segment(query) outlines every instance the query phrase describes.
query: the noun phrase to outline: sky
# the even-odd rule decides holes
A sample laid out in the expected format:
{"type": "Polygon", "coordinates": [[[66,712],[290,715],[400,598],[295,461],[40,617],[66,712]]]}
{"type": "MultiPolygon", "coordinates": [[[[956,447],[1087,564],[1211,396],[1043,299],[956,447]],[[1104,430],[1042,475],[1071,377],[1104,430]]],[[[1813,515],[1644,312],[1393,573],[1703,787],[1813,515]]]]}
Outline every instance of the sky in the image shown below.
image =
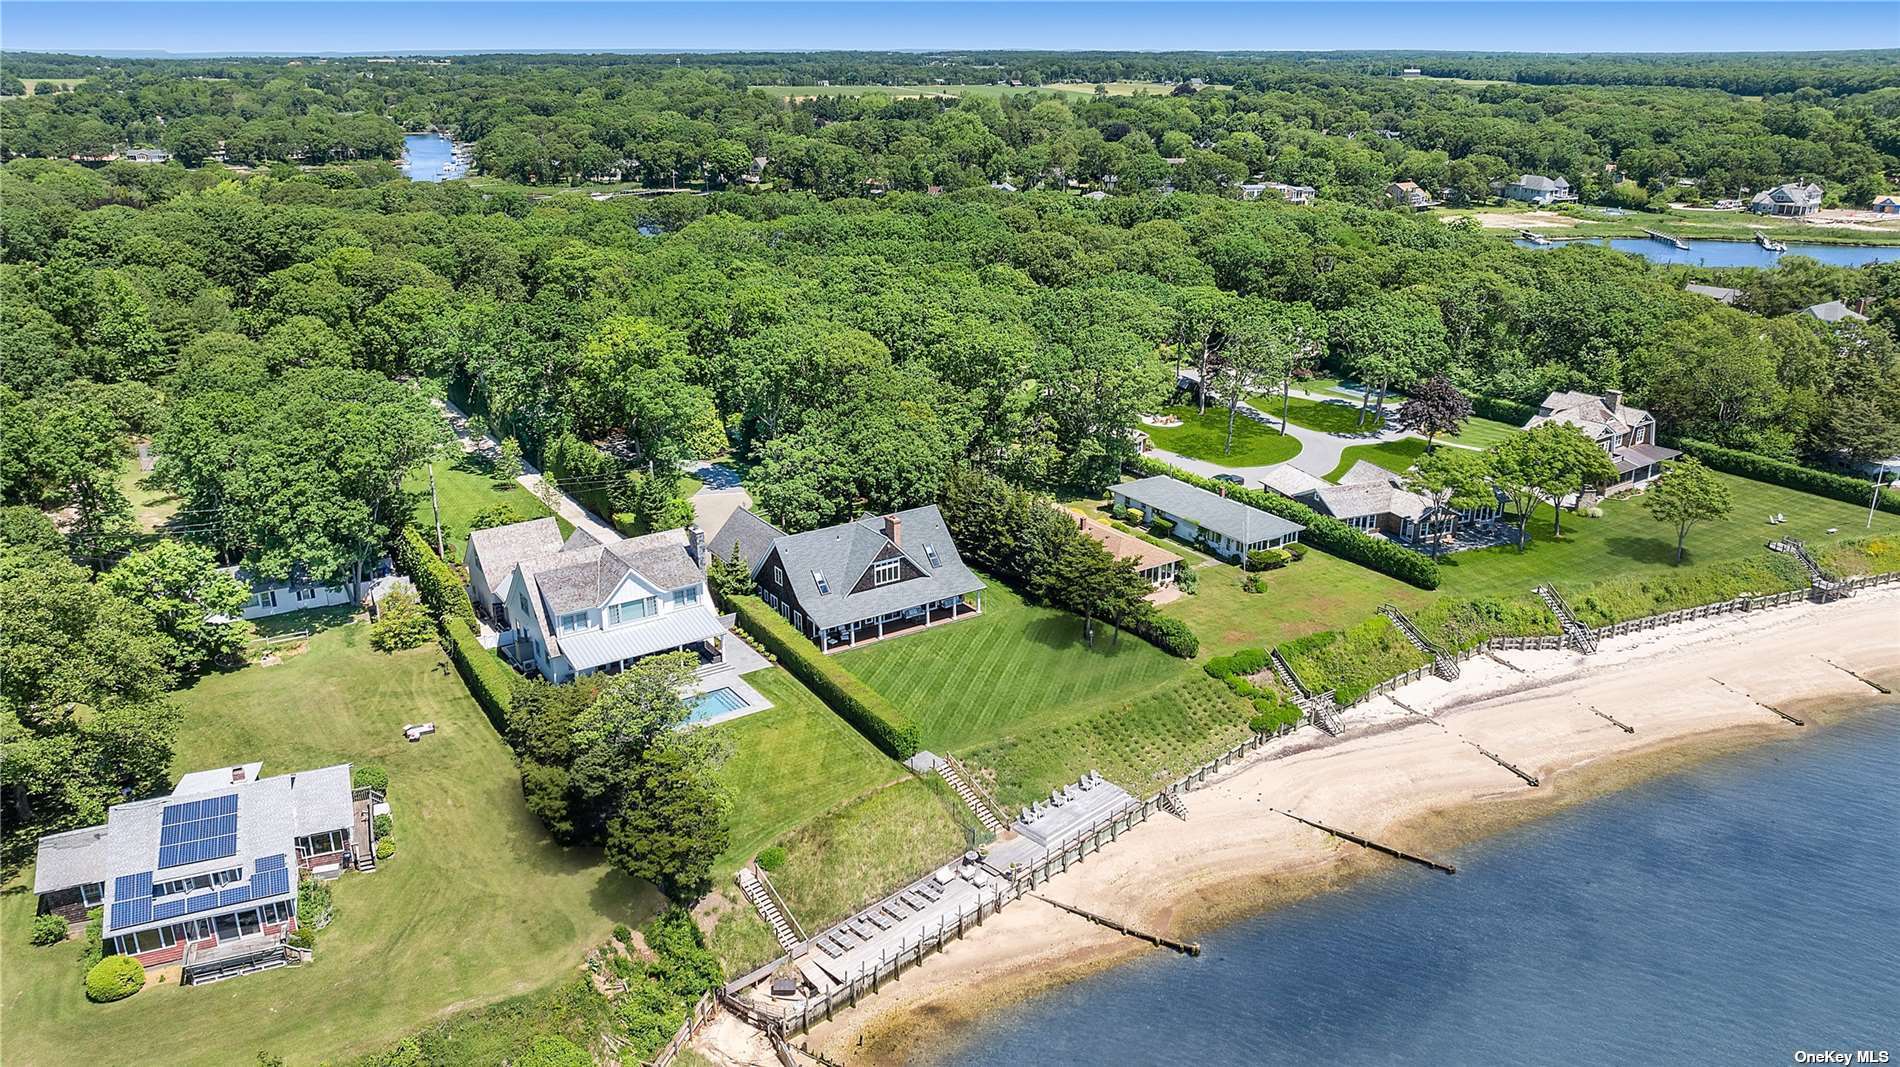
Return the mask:
{"type": "Polygon", "coordinates": [[[1675,2],[1571,2],[1567,0],[1310,0],[1304,3],[1211,3],[1189,0],[1032,0],[1005,4],[972,0],[899,0],[813,3],[700,0],[648,3],[494,0],[490,2],[304,2],[297,0],[0,2],[0,49],[90,53],[291,54],[447,51],[936,49],[1215,50],[1779,51],[1900,47],[1900,1],[1679,0],[1675,2]]]}

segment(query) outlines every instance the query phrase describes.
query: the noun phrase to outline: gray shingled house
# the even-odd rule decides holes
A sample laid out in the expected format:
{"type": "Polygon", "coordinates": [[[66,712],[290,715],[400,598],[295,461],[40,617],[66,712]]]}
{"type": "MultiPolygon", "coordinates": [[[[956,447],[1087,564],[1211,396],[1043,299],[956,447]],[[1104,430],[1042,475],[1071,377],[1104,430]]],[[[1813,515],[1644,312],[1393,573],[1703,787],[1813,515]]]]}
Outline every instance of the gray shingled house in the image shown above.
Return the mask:
{"type": "Polygon", "coordinates": [[[1524,428],[1529,429],[1547,422],[1557,422],[1575,426],[1604,449],[1613,461],[1619,474],[1618,482],[1596,487],[1599,496],[1646,484],[1662,473],[1664,462],[1680,455],[1680,451],[1656,444],[1657,422],[1648,411],[1624,404],[1622,390],[1608,390],[1600,396],[1581,392],[1563,391],[1550,393],[1524,428]]]}
{"type": "Polygon", "coordinates": [[[1564,177],[1551,178],[1541,175],[1525,174],[1503,186],[1502,192],[1503,198],[1547,206],[1554,202],[1575,201],[1577,197],[1564,177]]]}
{"type": "Polygon", "coordinates": [[[963,562],[938,508],[933,505],[881,516],[866,515],[854,521],[797,534],[786,534],[744,508],[736,512],[710,543],[710,551],[728,560],[736,546],[751,564],[760,597],[827,653],[979,614],[984,583],[963,562]]]}
{"type": "Polygon", "coordinates": [[[1297,541],[1305,526],[1168,476],[1153,476],[1111,487],[1109,492],[1116,507],[1141,509],[1148,525],[1158,520],[1172,523],[1174,536],[1228,560],[1241,560],[1248,551],[1281,546],[1297,541]]]}

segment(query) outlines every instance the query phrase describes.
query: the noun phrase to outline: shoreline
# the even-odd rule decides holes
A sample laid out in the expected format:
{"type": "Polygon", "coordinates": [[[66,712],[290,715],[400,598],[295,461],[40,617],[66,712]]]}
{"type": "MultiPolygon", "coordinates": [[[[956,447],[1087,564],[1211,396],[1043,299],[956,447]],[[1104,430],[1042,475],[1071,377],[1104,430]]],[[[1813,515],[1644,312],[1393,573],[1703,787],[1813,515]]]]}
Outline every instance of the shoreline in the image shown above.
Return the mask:
{"type": "MultiPolygon", "coordinates": [[[[1754,616],[1729,616],[1608,640],[1594,658],[1567,652],[1509,652],[1495,662],[1474,658],[1455,684],[1428,678],[1348,711],[1344,737],[1319,739],[1305,732],[1187,795],[1188,821],[1157,815],[1046,886],[1051,897],[1185,940],[1352,883],[1398,862],[1321,834],[1267,810],[1278,806],[1436,858],[1455,858],[1457,850],[1601,796],[1771,741],[1791,740],[1900,697],[1880,693],[1842,668],[1900,689],[1900,589],[1880,589],[1835,606],[1806,604],[1754,616]],[[1468,748],[1473,737],[1531,770],[1543,783],[1534,790],[1468,748]],[[1628,736],[1588,710],[1594,702],[1638,728],[1628,736]],[[1785,723],[1756,701],[1806,718],[1806,729],[1785,723]]],[[[904,1063],[953,1039],[986,1014],[1155,950],[1036,901],[1015,904],[851,1011],[810,1031],[809,1044],[842,1063],[904,1063]]]]}

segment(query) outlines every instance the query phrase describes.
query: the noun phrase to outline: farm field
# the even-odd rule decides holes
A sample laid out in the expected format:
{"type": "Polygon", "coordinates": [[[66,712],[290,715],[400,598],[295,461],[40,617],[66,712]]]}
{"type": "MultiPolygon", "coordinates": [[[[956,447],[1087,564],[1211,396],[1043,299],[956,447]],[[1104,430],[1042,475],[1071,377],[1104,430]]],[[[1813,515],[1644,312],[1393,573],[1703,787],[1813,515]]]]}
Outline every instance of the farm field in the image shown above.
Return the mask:
{"type": "Polygon", "coordinates": [[[369,650],[366,624],[323,629],[279,664],[208,677],[174,696],[184,710],[173,773],[262,759],[267,775],[347,761],[387,767],[399,851],[372,874],[348,874],[333,885],[338,918],[318,936],[315,962],[199,989],[152,986],[123,1002],[97,1006],[84,1000],[76,940],[48,948],[27,947],[26,930],[35,906],[30,892],[7,892],[0,901],[8,1062],[220,1064],[252,1061],[261,1049],[295,1064],[341,1061],[394,1044],[408,1032],[457,1010],[540,989],[570,974],[587,948],[605,938],[616,921],[638,926],[658,908],[657,893],[609,869],[597,850],[558,847],[524,805],[512,756],[435,644],[389,656],[369,650]],[[401,726],[433,720],[439,732],[417,745],[403,741],[401,726]],[[323,1003],[322,1012],[296,1008],[323,1003]]]}

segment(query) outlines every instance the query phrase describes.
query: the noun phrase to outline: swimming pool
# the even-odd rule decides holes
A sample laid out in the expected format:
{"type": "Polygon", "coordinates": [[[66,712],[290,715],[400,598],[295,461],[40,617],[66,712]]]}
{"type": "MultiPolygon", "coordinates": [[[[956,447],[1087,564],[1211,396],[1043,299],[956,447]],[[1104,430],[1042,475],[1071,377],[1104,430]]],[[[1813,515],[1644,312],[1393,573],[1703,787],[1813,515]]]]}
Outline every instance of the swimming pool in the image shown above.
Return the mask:
{"type": "Polygon", "coordinates": [[[700,695],[691,701],[691,711],[687,720],[688,724],[705,722],[712,719],[725,716],[746,707],[748,702],[731,688],[719,688],[700,695]]]}

